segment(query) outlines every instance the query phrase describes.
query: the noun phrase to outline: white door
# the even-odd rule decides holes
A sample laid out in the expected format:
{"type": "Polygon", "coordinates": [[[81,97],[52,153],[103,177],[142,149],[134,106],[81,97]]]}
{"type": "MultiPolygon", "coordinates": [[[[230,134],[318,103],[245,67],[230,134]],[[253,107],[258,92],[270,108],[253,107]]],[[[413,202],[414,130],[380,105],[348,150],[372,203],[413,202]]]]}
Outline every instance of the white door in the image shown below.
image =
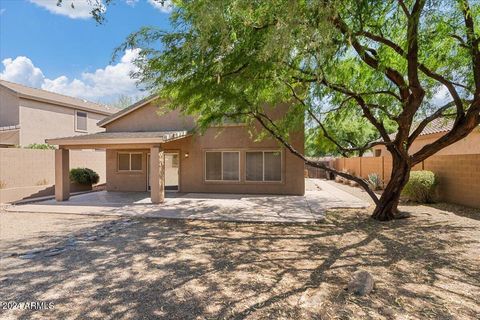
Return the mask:
{"type": "MultiPolygon", "coordinates": [[[[180,158],[178,153],[164,153],[165,163],[165,191],[172,191],[174,192],[179,190],[179,162],[180,158]]],[[[147,190],[150,190],[150,154],[147,154],[147,190]]]]}

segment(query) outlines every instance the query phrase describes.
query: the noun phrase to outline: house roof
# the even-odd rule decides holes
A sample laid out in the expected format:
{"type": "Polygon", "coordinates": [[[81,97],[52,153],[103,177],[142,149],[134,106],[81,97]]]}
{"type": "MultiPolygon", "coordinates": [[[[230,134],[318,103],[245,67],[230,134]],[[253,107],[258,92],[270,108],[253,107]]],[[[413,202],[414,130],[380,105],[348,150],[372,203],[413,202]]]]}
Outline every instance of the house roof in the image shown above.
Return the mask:
{"type": "Polygon", "coordinates": [[[158,98],[158,95],[154,94],[147,97],[141,100],[140,100],[133,104],[103,119],[97,123],[98,125],[103,127],[107,124],[132,112],[136,110],[154,100],[158,98]]]}
{"type": "Polygon", "coordinates": [[[146,132],[102,132],[90,134],[59,138],[46,139],[46,143],[57,145],[88,145],[119,144],[151,143],[163,143],[174,140],[184,138],[190,135],[187,130],[181,131],[168,131],[146,132]]]}
{"type": "MultiPolygon", "coordinates": [[[[428,123],[427,125],[422,131],[419,136],[422,136],[450,131],[453,127],[454,121],[453,119],[437,118],[428,123]]],[[[420,122],[413,124],[410,131],[410,135],[416,129],[419,123],[420,122]]],[[[397,133],[388,134],[390,138],[393,139],[395,138],[397,133]]],[[[380,141],[381,139],[377,140],[380,141]]]]}
{"type": "Polygon", "coordinates": [[[76,109],[80,109],[106,115],[110,115],[116,113],[119,109],[110,106],[98,104],[93,102],[64,95],[48,91],[30,87],[15,83],[3,80],[0,80],[0,85],[11,91],[19,97],[31,100],[46,102],[55,104],[76,109]]]}
{"type": "Polygon", "coordinates": [[[454,121],[453,119],[437,118],[432,121],[425,127],[420,135],[426,135],[450,131],[453,127],[454,121]]]}

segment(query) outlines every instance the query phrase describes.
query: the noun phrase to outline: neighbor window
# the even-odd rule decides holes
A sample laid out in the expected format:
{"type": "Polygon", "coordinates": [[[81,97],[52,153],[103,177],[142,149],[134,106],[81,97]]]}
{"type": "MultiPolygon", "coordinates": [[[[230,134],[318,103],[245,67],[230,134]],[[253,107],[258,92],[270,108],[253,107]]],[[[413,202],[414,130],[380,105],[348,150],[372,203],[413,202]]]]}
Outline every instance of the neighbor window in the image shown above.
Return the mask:
{"type": "Polygon", "coordinates": [[[118,153],[118,171],[141,171],[142,169],[142,154],[140,153],[118,153]]]}
{"type": "Polygon", "coordinates": [[[246,152],[246,181],[257,181],[276,182],[281,181],[281,151],[252,151],[250,152],[246,152]]]}
{"type": "Polygon", "coordinates": [[[205,154],[205,181],[239,181],[239,163],[240,153],[236,151],[207,151],[205,154]]]}
{"type": "Polygon", "coordinates": [[[376,157],[380,157],[381,155],[381,149],[375,149],[374,152],[374,156],[376,157]]]}
{"type": "Polygon", "coordinates": [[[77,110],[76,112],[75,110],[75,130],[78,131],[87,131],[87,112],[77,110]]]}

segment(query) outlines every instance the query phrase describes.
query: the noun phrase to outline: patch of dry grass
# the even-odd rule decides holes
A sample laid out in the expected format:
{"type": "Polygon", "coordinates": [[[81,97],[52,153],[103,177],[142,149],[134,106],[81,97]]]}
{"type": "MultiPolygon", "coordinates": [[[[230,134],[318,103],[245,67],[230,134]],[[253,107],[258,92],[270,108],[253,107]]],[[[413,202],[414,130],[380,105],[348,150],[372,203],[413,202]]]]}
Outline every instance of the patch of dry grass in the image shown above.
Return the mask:
{"type": "MultiPolygon", "coordinates": [[[[368,218],[368,212],[355,210],[330,211],[324,223],[309,225],[278,225],[144,219],[99,241],[78,244],[75,248],[55,257],[24,260],[15,257],[3,259],[1,268],[3,279],[0,292],[3,299],[20,301],[41,300],[53,301],[56,309],[37,312],[21,310],[4,312],[4,317],[47,318],[152,319],[156,318],[173,319],[219,318],[234,319],[365,319],[475,319],[480,313],[480,222],[428,207],[407,207],[413,216],[408,219],[384,223],[379,223],[368,218]],[[368,297],[355,297],[344,290],[352,272],[362,268],[372,273],[376,281],[376,289],[368,297]]],[[[64,233],[68,238],[86,230],[81,226],[64,233]]],[[[55,242],[42,237],[36,240],[43,246],[55,246],[55,242]]],[[[29,234],[30,240],[34,242],[35,234],[29,234]]],[[[87,228],[101,228],[100,224],[87,228]]]]}

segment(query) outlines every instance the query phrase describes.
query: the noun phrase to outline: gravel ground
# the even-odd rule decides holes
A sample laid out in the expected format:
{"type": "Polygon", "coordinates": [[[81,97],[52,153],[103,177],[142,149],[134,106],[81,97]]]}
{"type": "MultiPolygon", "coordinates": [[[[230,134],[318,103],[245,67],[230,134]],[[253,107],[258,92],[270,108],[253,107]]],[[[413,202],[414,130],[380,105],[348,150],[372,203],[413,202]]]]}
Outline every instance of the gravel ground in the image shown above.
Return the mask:
{"type": "Polygon", "coordinates": [[[34,311],[26,309],[0,310],[0,319],[205,319],[210,318],[245,319],[477,319],[480,312],[480,221],[430,207],[410,205],[411,218],[382,224],[369,219],[367,211],[352,210],[332,211],[327,214],[325,222],[307,225],[277,225],[150,219],[133,220],[46,214],[0,213],[1,235],[0,297],[3,301],[52,303],[52,309],[34,311]],[[374,291],[364,298],[346,293],[345,288],[353,272],[360,269],[370,271],[376,282],[374,291]]]}

